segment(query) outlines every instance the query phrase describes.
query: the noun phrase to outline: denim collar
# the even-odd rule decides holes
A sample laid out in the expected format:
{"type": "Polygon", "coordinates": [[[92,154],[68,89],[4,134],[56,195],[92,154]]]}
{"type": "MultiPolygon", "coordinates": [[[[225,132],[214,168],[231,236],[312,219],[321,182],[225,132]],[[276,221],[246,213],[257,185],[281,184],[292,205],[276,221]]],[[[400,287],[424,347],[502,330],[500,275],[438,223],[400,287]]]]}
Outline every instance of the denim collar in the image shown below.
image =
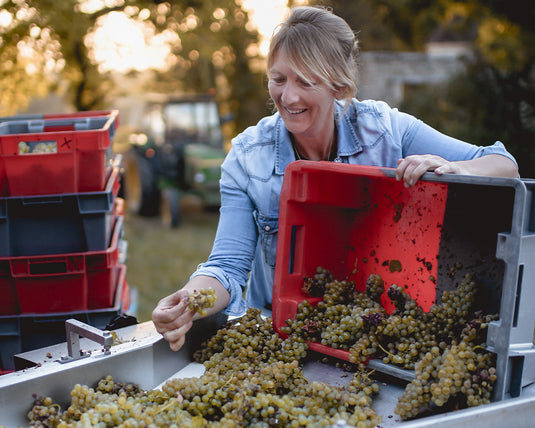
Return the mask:
{"type": "Polygon", "coordinates": [[[286,168],[289,163],[295,160],[294,154],[290,137],[290,135],[279,113],[277,111],[276,115],[275,138],[276,155],[275,168],[275,174],[279,175],[283,175],[286,168]]]}

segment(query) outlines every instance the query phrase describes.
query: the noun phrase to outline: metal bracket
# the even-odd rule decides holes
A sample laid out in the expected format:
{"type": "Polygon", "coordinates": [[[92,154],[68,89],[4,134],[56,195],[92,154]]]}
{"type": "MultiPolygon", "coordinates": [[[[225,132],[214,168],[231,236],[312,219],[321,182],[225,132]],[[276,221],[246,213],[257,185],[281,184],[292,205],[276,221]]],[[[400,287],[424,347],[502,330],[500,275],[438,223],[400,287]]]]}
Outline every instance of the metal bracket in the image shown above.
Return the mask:
{"type": "Polygon", "coordinates": [[[66,334],[68,350],[68,356],[62,356],[58,362],[65,363],[87,357],[91,354],[80,349],[80,338],[81,336],[91,340],[103,346],[105,355],[110,355],[111,353],[110,349],[113,342],[113,335],[107,330],[101,330],[89,325],[75,319],[69,319],[65,321],[66,330],[66,334]]]}

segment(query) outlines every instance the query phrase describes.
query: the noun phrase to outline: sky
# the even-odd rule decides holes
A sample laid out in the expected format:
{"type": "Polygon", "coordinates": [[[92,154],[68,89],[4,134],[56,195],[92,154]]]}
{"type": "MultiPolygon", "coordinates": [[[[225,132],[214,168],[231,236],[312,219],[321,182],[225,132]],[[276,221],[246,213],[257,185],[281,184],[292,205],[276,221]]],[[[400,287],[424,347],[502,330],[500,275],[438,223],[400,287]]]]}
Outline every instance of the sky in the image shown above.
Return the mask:
{"type": "MultiPolygon", "coordinates": [[[[135,23],[127,18],[125,14],[117,12],[113,12],[102,18],[100,22],[101,26],[95,33],[90,36],[90,42],[94,47],[94,54],[103,71],[113,71],[124,72],[133,69],[141,71],[151,67],[164,67],[169,48],[168,43],[178,36],[168,31],[158,35],[146,34],[147,29],[140,23],[135,23]],[[147,40],[151,40],[151,44],[147,44],[147,40]]],[[[282,20],[287,10],[286,0],[243,0],[243,8],[249,12],[250,18],[257,28],[261,36],[260,52],[266,55],[270,37],[274,29],[282,20]]]]}

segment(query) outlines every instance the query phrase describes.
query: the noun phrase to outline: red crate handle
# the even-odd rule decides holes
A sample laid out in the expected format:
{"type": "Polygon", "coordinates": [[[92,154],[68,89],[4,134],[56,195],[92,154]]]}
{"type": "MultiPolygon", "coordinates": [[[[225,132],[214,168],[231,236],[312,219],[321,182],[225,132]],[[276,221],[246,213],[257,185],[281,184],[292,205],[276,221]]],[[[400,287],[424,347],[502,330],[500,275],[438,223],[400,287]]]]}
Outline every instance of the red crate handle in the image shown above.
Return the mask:
{"type": "Polygon", "coordinates": [[[19,258],[10,260],[11,268],[12,277],[43,277],[55,275],[62,275],[83,274],[86,270],[85,256],[81,255],[75,255],[52,257],[19,258]]]}

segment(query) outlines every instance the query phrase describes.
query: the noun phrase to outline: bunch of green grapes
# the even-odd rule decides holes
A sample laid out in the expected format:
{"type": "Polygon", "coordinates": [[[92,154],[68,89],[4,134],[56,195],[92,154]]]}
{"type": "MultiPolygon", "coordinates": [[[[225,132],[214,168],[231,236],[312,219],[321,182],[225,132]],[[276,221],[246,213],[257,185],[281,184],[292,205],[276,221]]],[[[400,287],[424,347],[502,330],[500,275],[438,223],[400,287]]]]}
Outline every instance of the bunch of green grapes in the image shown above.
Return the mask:
{"type": "Polygon", "coordinates": [[[56,427],[61,421],[61,407],[53,402],[52,398],[48,397],[38,397],[34,394],[33,396],[34,400],[32,408],[27,415],[30,427],[45,427],[45,424],[49,424],[56,427]]]}
{"type": "Polygon", "coordinates": [[[217,300],[217,297],[214,289],[210,288],[204,288],[199,290],[195,290],[189,293],[186,302],[189,310],[193,312],[197,312],[201,316],[207,316],[207,309],[212,308],[217,300]]]}
{"type": "Polygon", "coordinates": [[[426,315],[417,302],[408,295],[403,288],[393,284],[387,291],[387,295],[395,305],[395,311],[389,315],[385,314],[380,318],[376,316],[372,319],[369,334],[373,335],[375,343],[373,347],[375,351],[373,355],[368,352],[362,354],[362,341],[350,350],[350,359],[354,362],[363,362],[369,358],[381,358],[384,363],[397,365],[407,369],[413,369],[415,364],[435,342],[428,332],[426,315]]]}
{"type": "Polygon", "coordinates": [[[320,266],[316,270],[315,274],[311,277],[305,277],[303,281],[302,290],[305,294],[311,296],[316,297],[323,296],[325,289],[325,284],[329,283],[334,279],[332,274],[327,270],[320,266]]]}
{"type": "Polygon", "coordinates": [[[415,378],[405,389],[394,411],[404,419],[410,419],[434,413],[447,411],[459,408],[471,407],[490,403],[494,384],[496,380],[495,355],[479,345],[475,345],[468,341],[462,340],[458,344],[454,342],[442,352],[436,347],[416,364],[415,378]]]}
{"type": "Polygon", "coordinates": [[[208,427],[289,427],[306,426],[329,427],[341,419],[357,427],[374,427],[381,421],[370,405],[379,388],[364,364],[369,358],[381,358],[386,362],[415,369],[415,379],[407,387],[395,410],[404,420],[453,407],[473,406],[489,402],[496,376],[494,356],[483,348],[488,323],[497,317],[471,311],[475,284],[469,276],[453,291],[444,294],[442,301],[425,314],[401,287],[392,286],[385,292],[397,309],[391,314],[386,313],[379,301],[385,296],[384,284],[378,275],[370,276],[365,292],[359,292],[351,281],[336,281],[323,269],[316,273],[316,283],[323,281],[323,300],[314,305],[305,300],[299,304],[295,319],[289,320],[282,329],[288,336],[285,340],[274,331],[271,318],[262,316],[259,309],[249,309],[243,317],[229,322],[205,343],[194,355],[195,360],[205,366],[205,373],[197,378],[171,379],[160,390],[143,391],[134,385],[117,383],[109,376],[103,379],[93,388],[77,384],[71,392],[71,404],[64,412],[48,398],[38,399],[29,415],[30,425],[37,427],[119,426],[124,427],[150,426],[157,427],[199,426],[208,427]],[[350,359],[357,367],[348,387],[333,386],[320,382],[309,382],[303,377],[302,363],[307,354],[309,341],[349,350],[350,359]]]}
{"type": "MultiPolygon", "coordinates": [[[[361,336],[376,319],[380,319],[387,314],[379,302],[373,300],[365,294],[357,291],[354,282],[346,280],[341,281],[331,280],[322,284],[323,294],[323,300],[314,306],[307,300],[303,300],[298,305],[295,318],[286,321],[286,326],[281,327],[282,332],[288,334],[294,333],[310,342],[319,343],[337,349],[348,350],[361,336]]],[[[333,276],[324,269],[320,269],[322,277],[326,282],[333,276]]],[[[305,278],[305,283],[310,279],[305,278]]]]}
{"type": "Polygon", "coordinates": [[[262,364],[279,361],[290,362],[295,360],[300,361],[307,355],[308,346],[303,338],[293,336],[288,340],[284,340],[274,331],[271,317],[263,318],[259,309],[250,308],[243,317],[230,321],[203,344],[194,354],[194,360],[203,363],[209,369],[224,371],[231,371],[235,369],[249,369],[251,362],[262,364]]]}
{"type": "MultiPolygon", "coordinates": [[[[466,275],[454,290],[444,292],[441,301],[433,305],[427,314],[401,286],[391,285],[386,291],[381,276],[373,274],[367,279],[365,292],[358,292],[352,282],[334,280],[324,285],[323,299],[315,306],[305,300],[298,305],[296,316],[281,329],[286,334],[300,335],[308,341],[321,343],[331,348],[349,350],[349,361],[356,364],[362,370],[369,359],[380,359],[387,364],[392,364],[415,371],[416,378],[407,387],[397,407],[397,413],[405,420],[425,414],[461,407],[472,406],[489,403],[496,378],[495,356],[484,348],[487,324],[498,317],[474,311],[476,284],[471,275],[466,275]],[[385,295],[391,300],[395,308],[392,314],[387,314],[379,303],[385,295]]],[[[329,278],[323,269],[324,278],[329,278]]]]}
{"type": "Polygon", "coordinates": [[[369,370],[365,368],[361,368],[356,370],[353,374],[352,378],[347,388],[351,392],[359,394],[363,394],[369,398],[370,406],[373,398],[379,393],[380,387],[379,382],[372,377],[374,370],[369,370]]]}
{"type": "MultiPolygon", "coordinates": [[[[441,303],[434,304],[427,314],[410,295],[400,286],[393,284],[385,292],[383,279],[375,273],[367,279],[365,292],[359,292],[354,282],[346,280],[328,280],[333,277],[322,267],[314,277],[320,272],[324,282],[321,287],[324,291],[323,299],[314,306],[307,299],[300,302],[294,319],[287,320],[281,331],[286,334],[298,335],[311,342],[325,345],[335,349],[348,350],[350,362],[361,364],[371,358],[380,359],[385,363],[413,370],[416,364],[436,345],[443,350],[455,339],[459,340],[462,330],[474,315],[472,309],[475,293],[475,283],[470,276],[466,276],[455,290],[443,292],[441,303]],[[380,302],[384,293],[393,302],[395,309],[392,314],[387,314],[380,302]]],[[[305,278],[304,283],[310,282],[310,278],[305,278]]]]}

